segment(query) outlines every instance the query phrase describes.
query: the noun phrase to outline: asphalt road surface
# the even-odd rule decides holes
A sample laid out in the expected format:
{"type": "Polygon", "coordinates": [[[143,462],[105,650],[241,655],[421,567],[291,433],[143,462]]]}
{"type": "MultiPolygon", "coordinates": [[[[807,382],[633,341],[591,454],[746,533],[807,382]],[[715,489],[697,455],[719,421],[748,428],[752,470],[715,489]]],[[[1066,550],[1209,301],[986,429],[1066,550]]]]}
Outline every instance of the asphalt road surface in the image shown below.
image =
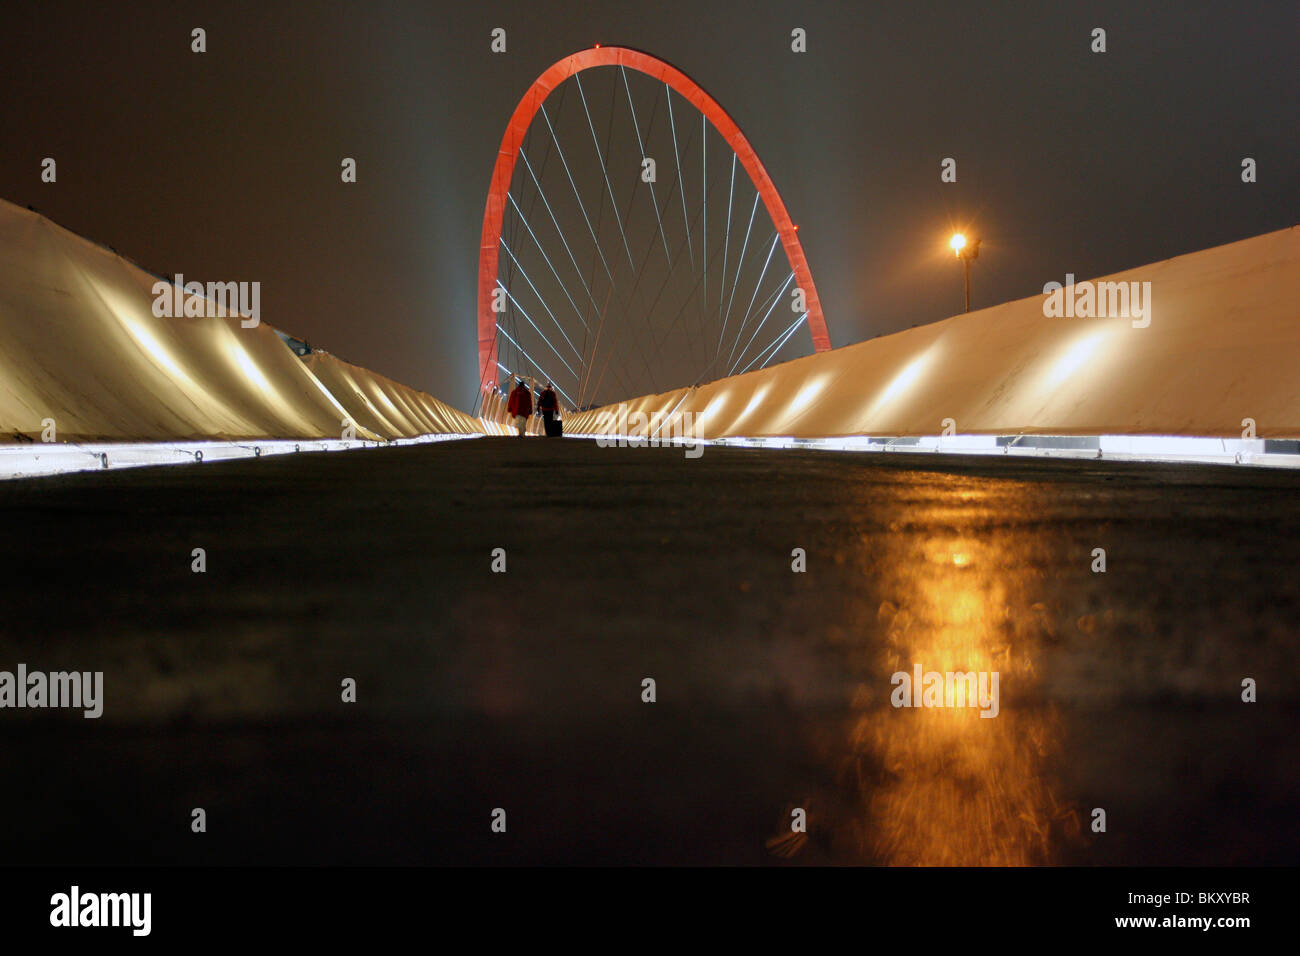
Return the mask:
{"type": "Polygon", "coordinates": [[[602,449],[587,441],[489,438],[428,446],[292,456],[0,482],[0,669],[104,671],[104,716],[65,710],[0,709],[0,857],[9,863],[1297,864],[1300,860],[1299,475],[1224,467],[708,448],[697,461],[674,449],[602,449]],[[932,671],[998,673],[997,707],[894,707],[894,674],[932,671]],[[192,832],[193,809],[205,810],[207,832],[192,832]],[[206,572],[192,571],[194,548],[205,549],[206,572]],[[1242,701],[1245,679],[1256,681],[1257,702],[1242,701]],[[495,548],[505,549],[505,573],[493,572],[495,548]],[[356,681],[356,702],[341,699],[347,678],[356,681]]]}

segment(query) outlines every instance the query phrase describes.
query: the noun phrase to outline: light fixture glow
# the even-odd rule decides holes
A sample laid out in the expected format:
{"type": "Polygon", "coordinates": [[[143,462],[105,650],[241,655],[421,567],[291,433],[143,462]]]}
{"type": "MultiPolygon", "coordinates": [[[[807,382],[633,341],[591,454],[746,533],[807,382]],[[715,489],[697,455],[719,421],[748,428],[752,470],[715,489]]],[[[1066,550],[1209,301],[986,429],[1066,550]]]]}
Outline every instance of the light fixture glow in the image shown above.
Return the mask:
{"type": "Polygon", "coordinates": [[[697,423],[713,417],[726,401],[728,392],[725,390],[712,398],[705,408],[697,415],[696,419],[697,423]]]}
{"type": "Polygon", "coordinates": [[[1103,332],[1096,332],[1075,341],[1070,347],[1056,362],[1047,375],[1047,384],[1049,388],[1060,385],[1089,360],[1095,353],[1105,336],[1103,332]]]}
{"type": "Polygon", "coordinates": [[[741,421],[748,417],[751,413],[761,405],[771,387],[770,384],[766,384],[755,392],[736,421],[737,422],[741,421]]]}
{"type": "Polygon", "coordinates": [[[908,389],[918,380],[927,360],[927,356],[923,355],[914,360],[897,375],[880,395],[875,406],[881,407],[900,395],[908,389]]]}
{"type": "Polygon", "coordinates": [[[238,366],[243,373],[246,379],[262,391],[274,397],[275,391],[270,382],[248,354],[237,341],[232,340],[230,342],[230,350],[238,366]]]}
{"type": "Polygon", "coordinates": [[[787,416],[795,416],[802,412],[822,390],[827,383],[828,377],[824,376],[804,386],[797,394],[786,410],[787,416]]]}
{"type": "Polygon", "coordinates": [[[123,315],[124,324],[140,345],[161,365],[175,377],[192,384],[188,376],[166,350],[141,323],[123,315]]]}

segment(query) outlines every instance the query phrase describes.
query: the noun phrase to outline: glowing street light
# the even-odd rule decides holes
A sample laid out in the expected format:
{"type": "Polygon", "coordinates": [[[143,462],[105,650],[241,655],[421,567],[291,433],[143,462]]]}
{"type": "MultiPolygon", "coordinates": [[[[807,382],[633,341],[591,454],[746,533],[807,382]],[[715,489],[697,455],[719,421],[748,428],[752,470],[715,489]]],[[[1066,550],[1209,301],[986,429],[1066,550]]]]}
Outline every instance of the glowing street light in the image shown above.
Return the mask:
{"type": "Polygon", "coordinates": [[[965,285],[965,312],[970,312],[970,262],[977,257],[981,239],[968,240],[963,233],[955,233],[951,238],[949,243],[954,252],[955,256],[964,261],[965,285]]]}

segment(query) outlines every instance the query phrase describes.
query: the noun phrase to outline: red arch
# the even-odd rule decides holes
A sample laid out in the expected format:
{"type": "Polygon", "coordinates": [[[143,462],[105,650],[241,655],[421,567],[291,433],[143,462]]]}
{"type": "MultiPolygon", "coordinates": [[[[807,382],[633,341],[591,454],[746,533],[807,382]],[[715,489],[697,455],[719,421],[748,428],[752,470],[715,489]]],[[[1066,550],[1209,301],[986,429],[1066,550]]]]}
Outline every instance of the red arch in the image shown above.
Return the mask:
{"type": "Polygon", "coordinates": [[[478,288],[478,338],[481,385],[485,388],[496,384],[498,375],[496,355],[496,315],[492,309],[492,295],[497,283],[500,235],[508,193],[519,150],[527,130],[543,102],[558,85],[579,72],[599,66],[619,65],[631,68],[664,82],[695,106],[722,135],[747,172],[777,230],[798,286],[804,290],[809,324],[815,351],[829,351],[830,343],[822,309],[797,232],[775,186],[746,138],[726,111],[693,80],[669,64],[646,53],[623,47],[596,47],[575,53],[552,65],[538,77],[520,101],[508,123],[495,163],[482,226],[478,288]]]}

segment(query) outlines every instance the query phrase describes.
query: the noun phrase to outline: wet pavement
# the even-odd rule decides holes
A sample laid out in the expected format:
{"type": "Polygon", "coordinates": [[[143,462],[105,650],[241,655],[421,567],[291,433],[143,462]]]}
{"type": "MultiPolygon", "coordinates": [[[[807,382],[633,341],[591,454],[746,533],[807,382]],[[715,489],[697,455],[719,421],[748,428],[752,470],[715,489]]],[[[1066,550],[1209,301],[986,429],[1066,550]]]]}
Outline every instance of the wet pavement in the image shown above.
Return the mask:
{"type": "Polygon", "coordinates": [[[104,717],[92,721],[70,711],[0,709],[0,858],[11,863],[159,863],[1294,864],[1300,861],[1300,474],[1223,467],[708,448],[697,461],[674,449],[603,449],[585,441],[489,440],[0,482],[5,544],[0,551],[0,669],[104,671],[104,717]],[[936,671],[999,674],[996,718],[975,707],[891,707],[892,674],[936,671]],[[194,807],[206,810],[207,833],[190,832],[194,807]],[[1242,679],[1257,681],[1258,702],[1242,702],[1242,679]],[[192,549],[205,548],[207,571],[192,572],[192,549]],[[356,680],[357,702],[341,701],[343,679],[356,680]],[[505,810],[506,833],[491,832],[493,809],[505,810]],[[795,809],[806,811],[807,833],[790,830],[795,809]],[[506,573],[492,572],[494,548],[505,549],[506,573]],[[642,702],[643,679],[654,679],[656,702],[642,702]],[[804,549],[807,571],[792,571],[793,549],[804,549]]]}

